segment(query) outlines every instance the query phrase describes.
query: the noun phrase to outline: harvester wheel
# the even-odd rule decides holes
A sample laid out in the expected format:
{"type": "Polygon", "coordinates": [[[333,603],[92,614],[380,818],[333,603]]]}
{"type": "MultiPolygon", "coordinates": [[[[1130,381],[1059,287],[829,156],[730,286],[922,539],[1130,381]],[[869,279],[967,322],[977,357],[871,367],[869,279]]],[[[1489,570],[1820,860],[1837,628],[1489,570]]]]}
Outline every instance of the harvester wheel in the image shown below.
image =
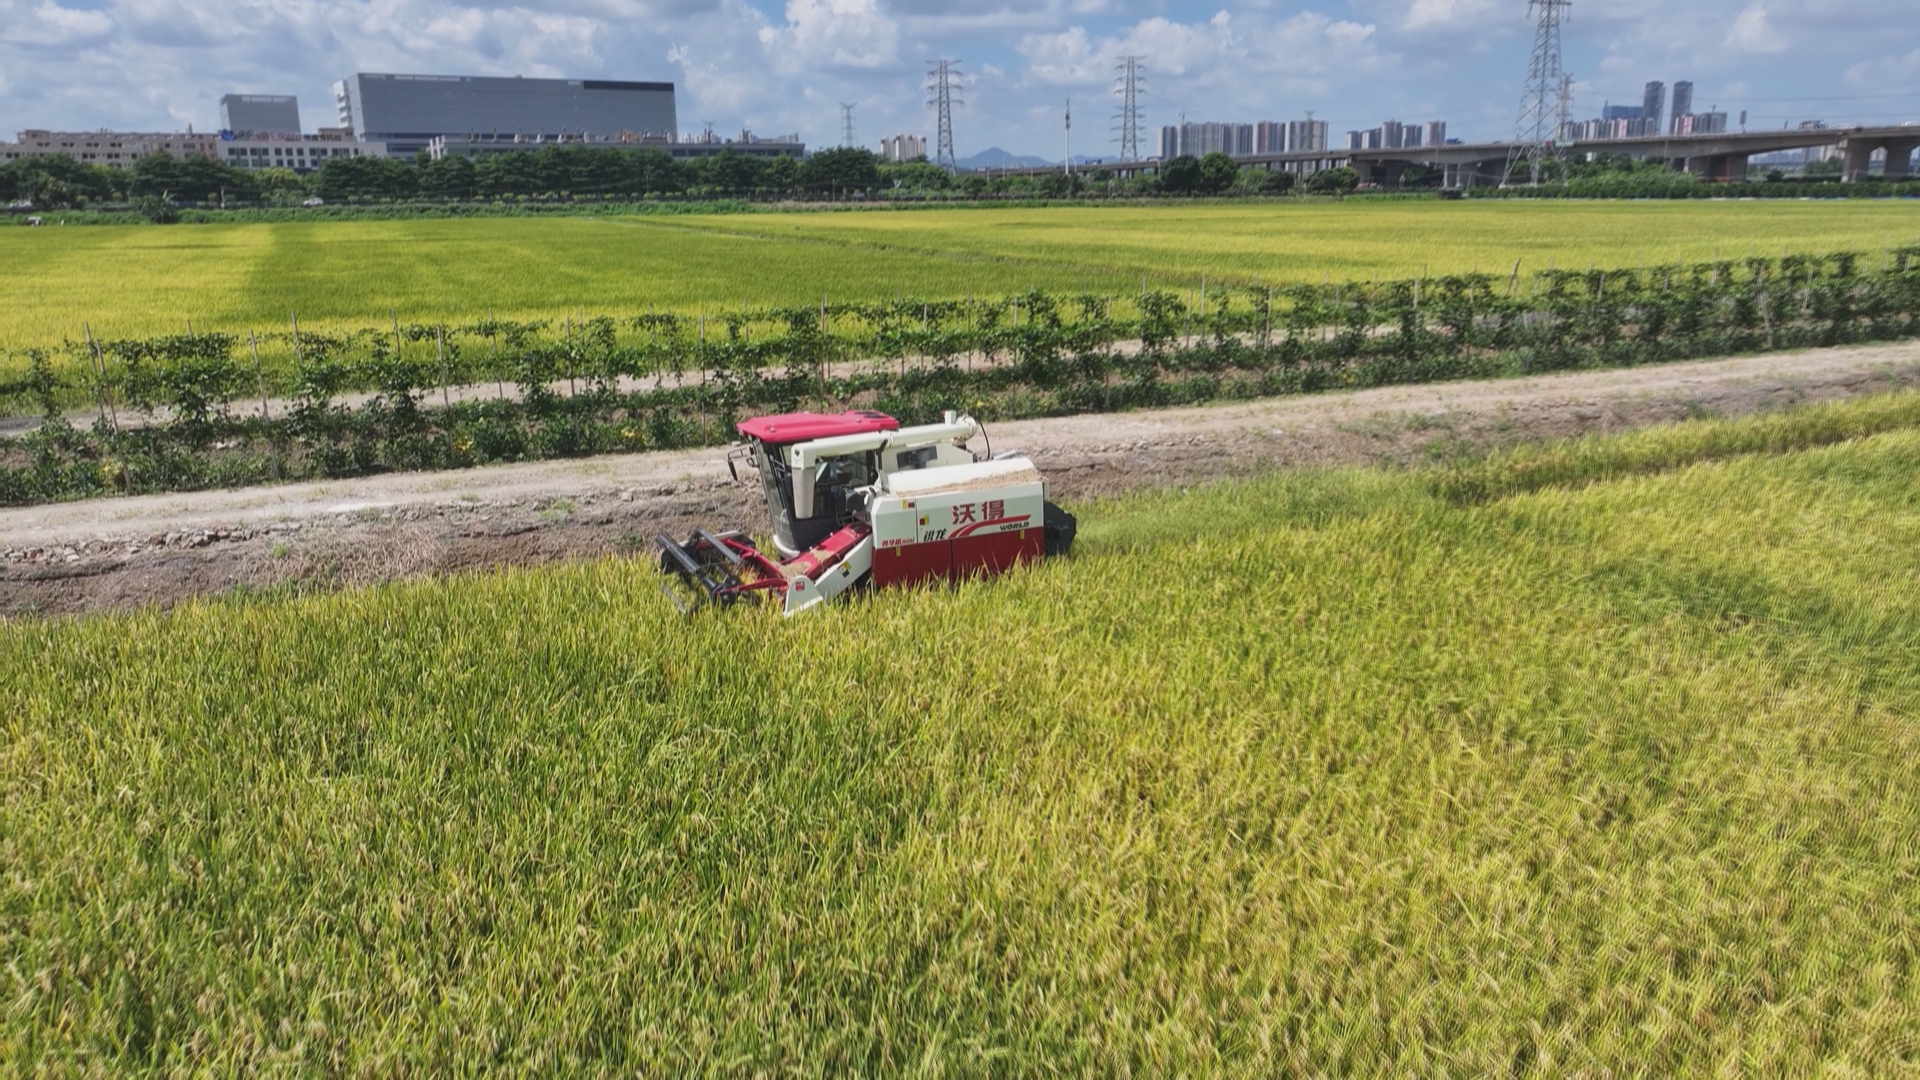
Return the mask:
{"type": "Polygon", "coordinates": [[[1063,556],[1069,553],[1077,530],[1077,521],[1075,517],[1048,500],[1044,505],[1043,521],[1044,555],[1049,558],[1063,556]]]}

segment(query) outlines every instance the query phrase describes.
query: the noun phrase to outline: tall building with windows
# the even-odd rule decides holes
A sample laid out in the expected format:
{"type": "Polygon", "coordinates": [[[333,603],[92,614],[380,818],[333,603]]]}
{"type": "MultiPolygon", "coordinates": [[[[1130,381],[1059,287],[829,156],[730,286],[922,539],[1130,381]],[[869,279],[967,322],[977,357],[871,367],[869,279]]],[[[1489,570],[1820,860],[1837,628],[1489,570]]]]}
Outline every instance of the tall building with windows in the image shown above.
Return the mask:
{"type": "Polygon", "coordinates": [[[351,129],[358,140],[384,142],[395,157],[416,153],[439,137],[523,139],[542,143],[550,138],[584,142],[674,142],[678,131],[672,82],[548,79],[359,73],[334,86],[340,124],[351,129]]]}
{"type": "Polygon", "coordinates": [[[1664,117],[1665,97],[1665,87],[1662,81],[1649,81],[1645,85],[1641,110],[1641,125],[1636,134],[1643,135],[1653,135],[1658,133],[1664,117]]]}
{"type": "Polygon", "coordinates": [[[1676,81],[1672,88],[1672,105],[1668,129],[1669,133],[1680,133],[1681,118],[1692,113],[1693,82],[1689,81],[1676,81]]]}
{"type": "Polygon", "coordinates": [[[1425,127],[1425,146],[1445,146],[1447,139],[1447,123],[1443,120],[1434,120],[1427,123],[1425,127]]]}
{"type": "Polygon", "coordinates": [[[898,134],[880,139],[880,155],[883,160],[891,162],[903,162],[926,157],[926,137],[906,134],[898,134]]]}
{"type": "Polygon", "coordinates": [[[1301,153],[1324,151],[1328,148],[1328,123],[1323,120],[1307,119],[1287,122],[1286,152],[1301,153]]]}
{"type": "Polygon", "coordinates": [[[227,94],[220,98],[222,130],[238,134],[247,133],[262,135],[299,135],[302,129],[297,99],[290,95],[261,95],[227,94]]]}
{"type": "Polygon", "coordinates": [[[1252,124],[1205,122],[1162,127],[1160,143],[1161,157],[1165,159],[1182,155],[1199,157],[1209,153],[1223,153],[1232,156],[1250,156],[1256,152],[1256,126],[1252,124]]]}

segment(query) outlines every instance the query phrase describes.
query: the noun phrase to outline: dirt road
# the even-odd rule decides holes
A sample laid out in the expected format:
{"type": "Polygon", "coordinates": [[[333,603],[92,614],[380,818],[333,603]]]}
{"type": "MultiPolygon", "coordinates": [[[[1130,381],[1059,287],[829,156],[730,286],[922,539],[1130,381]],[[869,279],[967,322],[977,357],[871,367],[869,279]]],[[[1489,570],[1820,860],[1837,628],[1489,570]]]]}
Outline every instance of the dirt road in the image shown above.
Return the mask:
{"type": "MultiPolygon", "coordinates": [[[[682,532],[693,524],[764,526],[753,491],[728,481],[722,450],[707,449],[185,494],[99,500],[0,511],[0,616],[71,613],[159,604],[241,588],[349,586],[411,576],[645,550],[657,532],[682,532]]],[[[995,424],[987,432],[996,450],[1021,449],[1033,456],[1065,501],[1289,466],[1425,460],[1521,440],[1623,429],[1698,415],[1734,415],[1920,384],[1920,342],[1505,380],[1413,386],[1205,407],[995,424]]]]}

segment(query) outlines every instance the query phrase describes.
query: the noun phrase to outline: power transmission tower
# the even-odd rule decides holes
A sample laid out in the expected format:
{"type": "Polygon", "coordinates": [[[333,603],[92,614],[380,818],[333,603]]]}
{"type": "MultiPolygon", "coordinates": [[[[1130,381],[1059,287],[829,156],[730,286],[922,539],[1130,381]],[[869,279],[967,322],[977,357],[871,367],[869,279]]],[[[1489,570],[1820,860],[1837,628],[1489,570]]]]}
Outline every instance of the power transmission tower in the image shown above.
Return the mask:
{"type": "Polygon", "coordinates": [[[929,62],[929,81],[927,89],[933,96],[926,103],[937,110],[937,141],[935,163],[951,172],[957,169],[957,161],[954,150],[951,117],[952,106],[965,104],[952,93],[960,74],[957,60],[941,59],[929,62]]]}
{"type": "Polygon", "coordinates": [[[1144,93],[1145,67],[1141,56],[1125,56],[1115,69],[1119,74],[1115,79],[1114,94],[1122,99],[1114,122],[1121,160],[1140,161],[1139,145],[1141,126],[1138,98],[1144,93]]]}
{"type": "Polygon", "coordinates": [[[1574,78],[1571,73],[1563,73],[1556,97],[1556,148],[1573,141],[1569,129],[1572,112],[1572,98],[1574,78]]]}
{"type": "Polygon", "coordinates": [[[1508,179],[1517,160],[1523,158],[1528,162],[1531,184],[1539,184],[1544,159],[1553,153],[1560,132],[1552,128],[1560,111],[1570,107],[1570,85],[1562,68],[1561,49],[1561,25],[1572,0],[1529,0],[1529,17],[1536,19],[1536,31],[1527,80],[1516,128],[1516,147],[1508,162],[1508,179]]]}
{"type": "Polygon", "coordinates": [[[856,145],[855,134],[854,111],[857,104],[849,103],[839,103],[843,116],[843,146],[852,147],[856,145]]]}

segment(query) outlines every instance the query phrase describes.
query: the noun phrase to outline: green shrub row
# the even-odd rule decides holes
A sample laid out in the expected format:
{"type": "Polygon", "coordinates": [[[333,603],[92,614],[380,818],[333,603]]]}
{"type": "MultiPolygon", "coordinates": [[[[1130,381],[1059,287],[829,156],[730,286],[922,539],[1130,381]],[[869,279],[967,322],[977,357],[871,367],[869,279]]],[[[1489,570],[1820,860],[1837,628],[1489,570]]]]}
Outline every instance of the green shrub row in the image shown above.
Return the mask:
{"type": "Polygon", "coordinates": [[[1920,248],[1903,248],[1869,272],[1854,252],[1623,270],[1553,271],[1527,278],[1474,274],[1430,279],[1114,297],[1031,292],[993,300],[917,301],[748,309],[718,317],[661,313],[528,323],[493,320],[461,326],[416,324],[341,336],[286,331],[294,362],[272,371],[257,361],[260,339],[213,333],[82,343],[64,367],[36,350],[25,375],[0,393],[33,401],[45,419],[32,433],[0,442],[0,504],[515,461],[726,443],[736,420],[766,412],[872,406],[916,423],[958,406],[988,420],[1172,405],[1343,388],[1659,362],[1723,354],[1920,336],[1920,248]],[[97,419],[83,430],[61,416],[76,393],[93,400],[97,419]]]}

